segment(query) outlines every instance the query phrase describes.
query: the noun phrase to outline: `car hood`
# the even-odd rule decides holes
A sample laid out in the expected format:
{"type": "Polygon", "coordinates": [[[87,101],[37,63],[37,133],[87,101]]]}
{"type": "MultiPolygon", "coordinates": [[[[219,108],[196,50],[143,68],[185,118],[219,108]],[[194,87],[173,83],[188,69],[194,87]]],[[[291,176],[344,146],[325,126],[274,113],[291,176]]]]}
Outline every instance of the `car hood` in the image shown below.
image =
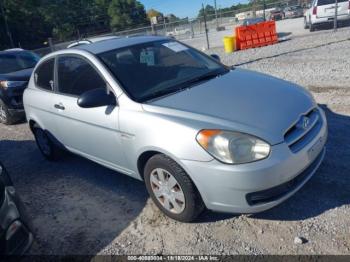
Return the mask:
{"type": "Polygon", "coordinates": [[[259,137],[267,141],[272,145],[283,142],[285,132],[298,120],[301,115],[306,113],[316,106],[316,104],[310,93],[303,88],[289,82],[256,72],[242,69],[235,69],[224,75],[198,85],[186,90],[153,101],[142,107],[146,110],[166,114],[180,116],[184,118],[195,118],[203,123],[200,128],[221,128],[248,133],[259,137]]]}
{"type": "Polygon", "coordinates": [[[28,68],[30,69],[26,69],[18,71],[5,74],[0,74],[0,78],[1,80],[18,81],[29,81],[31,75],[34,68],[28,68]]]}

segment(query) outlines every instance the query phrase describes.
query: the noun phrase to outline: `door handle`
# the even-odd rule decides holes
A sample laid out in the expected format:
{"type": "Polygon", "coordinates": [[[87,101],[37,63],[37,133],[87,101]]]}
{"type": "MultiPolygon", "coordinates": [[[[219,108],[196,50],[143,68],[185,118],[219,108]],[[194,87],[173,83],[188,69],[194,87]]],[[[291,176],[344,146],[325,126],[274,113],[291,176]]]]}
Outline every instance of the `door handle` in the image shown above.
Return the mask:
{"type": "Polygon", "coordinates": [[[61,110],[65,110],[65,108],[62,103],[58,103],[60,104],[56,104],[53,106],[57,109],[61,110]]]}

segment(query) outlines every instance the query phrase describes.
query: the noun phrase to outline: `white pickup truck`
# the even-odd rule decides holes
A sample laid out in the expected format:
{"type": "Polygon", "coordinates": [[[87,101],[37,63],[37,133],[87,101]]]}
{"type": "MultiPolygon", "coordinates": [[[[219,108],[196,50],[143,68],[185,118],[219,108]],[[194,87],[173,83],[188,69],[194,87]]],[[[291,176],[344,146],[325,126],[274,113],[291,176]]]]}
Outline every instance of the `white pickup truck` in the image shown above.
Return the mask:
{"type": "MultiPolygon", "coordinates": [[[[313,0],[310,8],[305,12],[304,17],[304,29],[310,28],[310,31],[314,31],[316,27],[320,25],[334,22],[335,10],[335,0],[313,0]]],[[[349,0],[338,0],[337,17],[337,21],[342,22],[347,21],[345,20],[350,20],[350,4],[349,0]]]]}

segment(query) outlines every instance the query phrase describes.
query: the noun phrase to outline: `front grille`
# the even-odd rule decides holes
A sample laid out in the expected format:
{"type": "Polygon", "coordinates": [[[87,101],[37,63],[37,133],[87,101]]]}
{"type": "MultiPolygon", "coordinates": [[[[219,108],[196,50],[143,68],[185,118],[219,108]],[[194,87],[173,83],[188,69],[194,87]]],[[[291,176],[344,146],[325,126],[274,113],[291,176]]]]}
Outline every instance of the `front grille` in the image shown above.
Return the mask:
{"type": "Polygon", "coordinates": [[[19,106],[23,105],[23,103],[22,96],[14,96],[11,100],[11,104],[15,106],[19,106]]]}
{"type": "Polygon", "coordinates": [[[321,130],[323,121],[319,111],[317,108],[310,110],[307,114],[301,116],[297,122],[285,133],[284,137],[285,141],[290,149],[293,153],[297,153],[299,151],[312,141],[318,134],[321,130]]]}
{"type": "Polygon", "coordinates": [[[281,198],[290,192],[294,190],[307,179],[312,175],[322,159],[324,153],[324,149],[321,152],[313,162],[306,169],[293,179],[280,185],[266,190],[250,193],[246,195],[246,199],[249,205],[254,205],[266,203],[271,202],[277,200],[281,198]]]}

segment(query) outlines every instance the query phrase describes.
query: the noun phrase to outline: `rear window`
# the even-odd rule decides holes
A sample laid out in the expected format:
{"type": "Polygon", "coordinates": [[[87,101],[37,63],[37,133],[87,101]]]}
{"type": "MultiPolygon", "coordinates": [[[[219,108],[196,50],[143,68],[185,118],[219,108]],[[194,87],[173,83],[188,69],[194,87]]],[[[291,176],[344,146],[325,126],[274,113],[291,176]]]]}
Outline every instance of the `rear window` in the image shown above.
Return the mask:
{"type": "MultiPolygon", "coordinates": [[[[317,5],[317,6],[321,6],[326,5],[335,4],[335,0],[318,0],[317,5]]],[[[348,2],[348,0],[338,0],[338,3],[343,2],[348,2]]]]}
{"type": "Polygon", "coordinates": [[[50,91],[54,90],[53,89],[54,77],[54,62],[55,62],[54,58],[52,58],[42,63],[35,72],[34,74],[34,78],[36,86],[43,89],[50,91]]]}

